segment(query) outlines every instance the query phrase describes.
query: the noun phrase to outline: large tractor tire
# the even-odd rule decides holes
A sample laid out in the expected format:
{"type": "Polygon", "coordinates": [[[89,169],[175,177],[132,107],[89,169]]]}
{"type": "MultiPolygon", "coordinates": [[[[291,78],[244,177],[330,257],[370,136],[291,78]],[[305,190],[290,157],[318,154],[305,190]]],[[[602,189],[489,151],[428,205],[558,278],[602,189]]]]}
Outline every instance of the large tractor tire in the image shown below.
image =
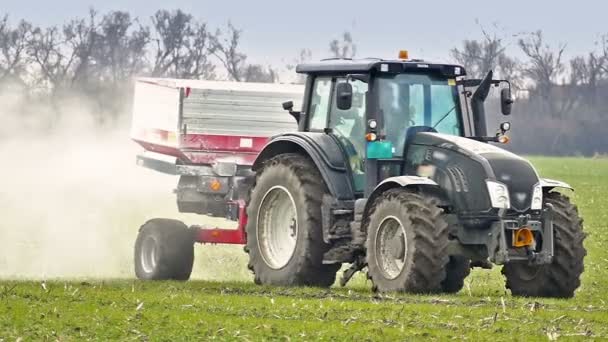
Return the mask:
{"type": "Polygon", "coordinates": [[[374,290],[384,292],[437,293],[443,291],[443,282],[446,277],[446,267],[450,259],[447,251],[449,230],[443,210],[436,205],[437,201],[431,197],[411,192],[401,188],[387,191],[373,202],[367,222],[367,252],[368,276],[372,281],[374,290]]]}
{"type": "Polygon", "coordinates": [[[583,243],[586,235],[583,231],[582,220],[579,216],[577,207],[570,202],[569,198],[557,192],[550,192],[545,195],[545,202],[554,205],[553,225],[554,229],[554,256],[551,264],[538,266],[531,266],[524,262],[514,262],[506,264],[501,271],[506,276],[506,287],[511,290],[512,295],[517,296],[544,297],[569,298],[574,296],[574,292],[580,286],[580,276],[585,268],[583,263],[586,252],[583,243]]]}
{"type": "Polygon", "coordinates": [[[192,233],[185,224],[177,220],[156,218],[148,221],[140,228],[136,241],[134,257],[135,271],[137,278],[144,280],[179,280],[184,281],[189,279],[191,274],[194,258],[194,241],[192,233]]]}
{"type": "Polygon", "coordinates": [[[255,283],[289,286],[306,286],[329,287],[334,283],[339,264],[323,265],[323,256],[330,246],[323,242],[321,206],[323,196],[329,192],[318,170],[310,159],[302,155],[290,153],[279,155],[267,161],[257,174],[255,184],[250,195],[247,209],[248,217],[246,250],[249,254],[249,268],[254,274],[255,283]]]}
{"type": "Polygon", "coordinates": [[[450,256],[450,260],[446,267],[446,276],[442,283],[442,291],[446,293],[456,293],[460,291],[464,286],[464,281],[466,277],[470,274],[470,260],[464,256],[458,255],[450,256]]]}

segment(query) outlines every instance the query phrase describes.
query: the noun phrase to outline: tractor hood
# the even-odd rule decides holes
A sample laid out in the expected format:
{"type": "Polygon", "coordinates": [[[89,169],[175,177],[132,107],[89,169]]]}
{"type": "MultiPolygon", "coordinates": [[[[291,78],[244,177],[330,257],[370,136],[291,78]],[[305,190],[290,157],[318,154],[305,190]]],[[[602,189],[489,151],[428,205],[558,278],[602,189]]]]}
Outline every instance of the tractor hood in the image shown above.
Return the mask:
{"type": "MultiPolygon", "coordinates": [[[[478,189],[485,188],[485,180],[494,180],[505,184],[509,189],[511,208],[519,212],[526,211],[530,208],[534,186],[539,182],[538,174],[530,162],[519,156],[494,145],[462,137],[437,133],[418,133],[412,142],[413,145],[434,146],[436,151],[444,150],[446,159],[443,163],[447,169],[454,167],[450,161],[450,155],[454,155],[454,161],[458,160],[462,171],[457,173],[463,178],[462,182],[475,183],[484,182],[483,186],[477,186],[478,189]],[[472,171],[477,168],[479,172],[472,171]],[[478,179],[483,176],[486,179],[478,179]],[[480,165],[483,170],[479,169],[480,165]]],[[[432,158],[441,157],[441,153],[432,153],[432,158]]]]}

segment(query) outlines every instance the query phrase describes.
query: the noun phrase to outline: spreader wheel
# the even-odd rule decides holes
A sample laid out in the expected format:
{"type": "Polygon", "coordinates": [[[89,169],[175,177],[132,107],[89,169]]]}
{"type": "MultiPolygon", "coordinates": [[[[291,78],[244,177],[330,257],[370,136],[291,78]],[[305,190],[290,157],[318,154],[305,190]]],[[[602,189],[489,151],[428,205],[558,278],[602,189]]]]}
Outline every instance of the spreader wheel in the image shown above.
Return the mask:
{"type": "Polygon", "coordinates": [[[140,228],[135,245],[134,261],[136,277],[143,280],[188,280],[191,274],[194,258],[194,241],[192,233],[185,224],[177,220],[156,218],[148,221],[140,228]]]}

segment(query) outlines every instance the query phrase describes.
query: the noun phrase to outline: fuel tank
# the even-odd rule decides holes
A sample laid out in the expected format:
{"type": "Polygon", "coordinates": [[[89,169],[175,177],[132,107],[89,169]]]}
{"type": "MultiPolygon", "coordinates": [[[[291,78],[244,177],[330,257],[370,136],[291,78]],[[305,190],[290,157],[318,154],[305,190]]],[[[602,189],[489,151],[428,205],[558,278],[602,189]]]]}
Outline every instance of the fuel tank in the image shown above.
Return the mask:
{"type": "Polygon", "coordinates": [[[487,187],[486,180],[498,181],[508,186],[511,208],[509,212],[513,214],[521,214],[530,210],[534,186],[539,182],[539,177],[534,167],[526,160],[517,155],[489,143],[485,143],[462,137],[437,133],[418,133],[407,148],[407,156],[405,166],[405,174],[409,174],[430,177],[443,189],[460,216],[494,216],[497,210],[492,207],[487,187]]]}

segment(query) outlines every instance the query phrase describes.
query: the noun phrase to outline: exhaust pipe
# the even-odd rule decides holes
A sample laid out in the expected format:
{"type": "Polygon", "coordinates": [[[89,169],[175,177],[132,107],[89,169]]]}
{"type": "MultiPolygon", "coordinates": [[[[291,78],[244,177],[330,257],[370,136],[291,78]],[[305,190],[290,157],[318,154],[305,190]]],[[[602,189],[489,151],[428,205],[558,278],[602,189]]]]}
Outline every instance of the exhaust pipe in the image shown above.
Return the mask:
{"type": "Polygon", "coordinates": [[[471,104],[472,111],[473,115],[474,127],[475,130],[474,135],[477,136],[487,136],[487,129],[485,113],[485,108],[484,104],[489,92],[492,82],[493,75],[493,71],[491,69],[479,85],[472,97],[471,104]]]}

